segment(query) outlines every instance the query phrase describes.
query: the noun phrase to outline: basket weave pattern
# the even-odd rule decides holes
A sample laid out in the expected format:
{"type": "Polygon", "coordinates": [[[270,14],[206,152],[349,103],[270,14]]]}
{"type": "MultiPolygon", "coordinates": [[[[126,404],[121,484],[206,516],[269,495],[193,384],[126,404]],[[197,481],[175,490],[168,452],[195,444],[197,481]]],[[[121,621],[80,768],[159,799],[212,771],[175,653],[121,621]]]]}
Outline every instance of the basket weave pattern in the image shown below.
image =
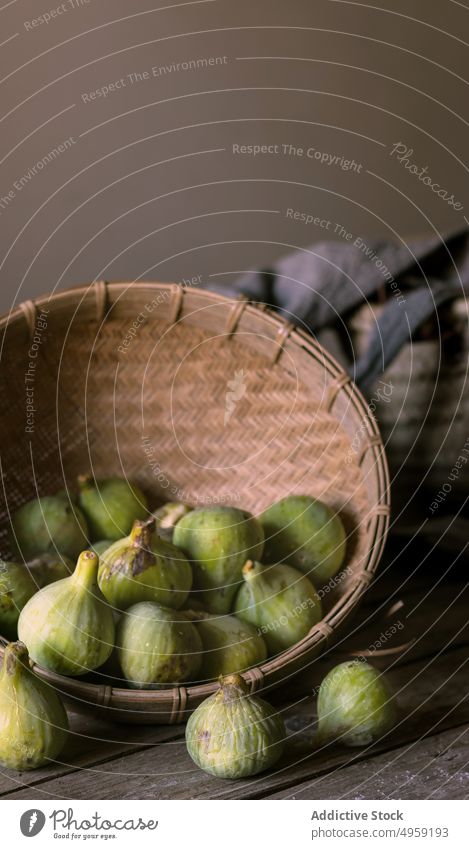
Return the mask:
{"type": "MultiPolygon", "coordinates": [[[[4,496],[1,512],[1,552],[7,554],[8,515],[25,500],[69,487],[73,492],[77,475],[90,470],[97,478],[115,474],[128,477],[152,495],[152,507],[165,500],[183,500],[196,505],[218,503],[234,504],[257,513],[277,499],[291,493],[312,494],[339,510],[349,535],[345,578],[324,598],[324,618],[302,642],[245,674],[253,691],[279,685],[311,661],[338,632],[368,586],[379,561],[389,522],[388,473],[380,437],[360,394],[333,359],[308,336],[266,310],[243,301],[233,301],[203,290],[185,290],[171,283],[99,283],[63,292],[22,306],[0,324],[2,397],[9,399],[0,426],[4,496]],[[35,366],[33,433],[25,433],[25,374],[39,310],[49,310],[35,366]],[[229,419],[225,422],[228,385],[237,376],[244,388],[229,419]]],[[[134,691],[60,676],[37,670],[79,706],[96,705],[106,709],[112,719],[157,723],[182,721],[217,686],[213,683],[155,691],[134,691]]]]}

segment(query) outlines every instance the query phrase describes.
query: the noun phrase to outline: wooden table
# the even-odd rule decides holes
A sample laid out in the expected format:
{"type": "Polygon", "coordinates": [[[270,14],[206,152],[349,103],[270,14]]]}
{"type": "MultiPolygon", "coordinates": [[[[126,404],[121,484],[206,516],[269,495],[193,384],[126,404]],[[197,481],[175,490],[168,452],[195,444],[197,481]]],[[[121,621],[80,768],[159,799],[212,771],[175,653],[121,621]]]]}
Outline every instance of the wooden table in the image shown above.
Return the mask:
{"type": "Polygon", "coordinates": [[[335,744],[316,752],[312,745],[315,721],[315,703],[310,693],[303,696],[306,678],[274,699],[282,710],[290,737],[285,757],[275,770],[249,780],[232,782],[215,779],[196,769],[186,752],[183,726],[153,726],[141,727],[106,724],[91,717],[71,716],[72,737],[60,762],[31,773],[4,772],[0,779],[0,795],[7,799],[180,799],[256,799],[260,798],[333,799],[460,799],[469,797],[469,589],[462,566],[457,573],[441,564],[424,562],[412,576],[411,571],[419,561],[404,554],[397,563],[389,556],[350,628],[352,632],[342,644],[314,663],[313,677],[320,677],[349,652],[369,648],[376,666],[386,669],[399,698],[401,717],[397,727],[376,745],[362,749],[349,749],[335,744]],[[391,652],[380,656],[372,648],[383,630],[393,630],[397,632],[389,639],[381,639],[380,651],[391,652]],[[410,644],[396,652],[396,646],[410,644]]]}

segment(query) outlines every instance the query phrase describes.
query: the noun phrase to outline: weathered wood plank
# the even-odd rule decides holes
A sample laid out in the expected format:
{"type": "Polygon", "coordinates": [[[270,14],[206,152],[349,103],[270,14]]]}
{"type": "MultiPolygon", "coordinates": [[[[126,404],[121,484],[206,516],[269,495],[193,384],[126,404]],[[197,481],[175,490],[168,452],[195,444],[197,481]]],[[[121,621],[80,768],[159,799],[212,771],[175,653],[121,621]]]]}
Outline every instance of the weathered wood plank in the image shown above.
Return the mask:
{"type": "MultiPolygon", "coordinates": [[[[467,610],[469,606],[469,589],[459,582],[450,581],[437,586],[428,579],[416,575],[409,582],[408,586],[416,589],[404,597],[407,604],[385,619],[381,615],[399,595],[396,591],[402,584],[402,576],[388,573],[383,579],[378,596],[377,607],[372,588],[370,595],[371,602],[366,604],[359,613],[351,634],[339,647],[343,653],[373,646],[382,631],[398,622],[406,625],[382,645],[387,649],[416,637],[413,647],[400,656],[379,658],[372,654],[373,663],[385,668],[390,663],[396,666],[428,655],[444,646],[457,645],[469,641],[467,610]]],[[[150,726],[144,727],[109,724],[90,717],[71,715],[72,736],[70,743],[60,762],[31,773],[20,774],[6,771],[0,778],[0,795],[26,785],[36,785],[119,757],[143,751],[165,741],[181,739],[184,728],[150,726]]],[[[306,687],[312,688],[333,664],[343,659],[335,650],[308,669],[299,681],[288,686],[289,700],[300,697],[306,687]]],[[[285,693],[277,692],[270,697],[274,703],[284,704],[285,693]]],[[[295,707],[288,713],[295,714],[295,707]]],[[[301,724],[301,709],[298,718],[301,724]]]]}
{"type": "Polygon", "coordinates": [[[314,705],[312,697],[306,698],[284,712],[291,740],[285,758],[275,771],[247,781],[229,782],[214,779],[195,768],[188,756],[182,739],[155,745],[145,751],[115,758],[95,767],[85,768],[74,774],[55,778],[42,784],[7,793],[7,798],[113,798],[259,798],[312,779],[333,769],[367,759],[381,752],[399,748],[424,736],[469,723],[469,698],[467,691],[469,661],[466,647],[438,657],[427,663],[411,663],[392,670],[390,678],[400,698],[402,718],[395,730],[372,748],[356,750],[335,746],[314,751],[312,744],[314,729],[314,705]]]}
{"type": "Polygon", "coordinates": [[[272,794],[269,798],[296,799],[467,799],[469,795],[469,726],[465,725],[422,740],[346,768],[340,768],[336,771],[318,777],[298,786],[272,794]]]}
{"type": "Polygon", "coordinates": [[[59,760],[33,772],[17,772],[13,770],[2,770],[0,777],[0,796],[19,787],[23,787],[51,780],[54,776],[67,774],[107,760],[113,757],[143,750],[163,741],[179,737],[183,734],[183,729],[173,726],[129,726],[110,724],[92,717],[69,713],[71,733],[69,741],[59,760]]]}
{"type": "Polygon", "coordinates": [[[362,615],[360,631],[347,637],[342,646],[335,647],[335,652],[346,651],[371,650],[371,657],[375,656],[373,648],[383,649],[387,650],[404,643],[413,643],[400,657],[399,662],[405,662],[429,655],[435,652],[469,642],[469,618],[467,612],[469,608],[469,585],[453,584],[444,585],[434,586],[405,597],[405,602],[400,607],[383,618],[376,616],[368,618],[362,615]],[[387,638],[385,633],[394,630],[394,634],[387,638]]]}

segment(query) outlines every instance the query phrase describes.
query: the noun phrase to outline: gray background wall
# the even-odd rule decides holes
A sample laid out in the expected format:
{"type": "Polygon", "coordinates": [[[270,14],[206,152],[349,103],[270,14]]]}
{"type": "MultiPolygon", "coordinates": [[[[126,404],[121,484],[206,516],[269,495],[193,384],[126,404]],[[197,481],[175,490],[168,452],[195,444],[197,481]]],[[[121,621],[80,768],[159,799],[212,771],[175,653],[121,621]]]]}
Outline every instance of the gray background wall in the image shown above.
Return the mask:
{"type": "Polygon", "coordinates": [[[411,233],[465,226],[467,123],[467,61],[468,9],[456,1],[381,0],[380,6],[337,0],[274,2],[270,0],[209,0],[181,3],[151,0],[66,0],[51,21],[33,25],[32,20],[60,7],[49,0],[11,0],[0,8],[1,107],[0,144],[1,311],[16,302],[54,289],[94,279],[229,279],[232,273],[262,264],[294,247],[326,238],[339,238],[337,224],[354,235],[365,233],[404,238],[411,233]],[[409,158],[464,207],[458,210],[436,194],[391,153],[398,141],[414,151],[409,158]],[[271,154],[233,154],[233,145],[278,145],[271,154]],[[324,161],[284,152],[283,145],[323,152],[324,161]],[[325,220],[325,227],[287,217],[288,208],[325,220]],[[90,99],[90,93],[123,79],[107,97],[90,99]],[[356,161],[356,167],[346,170],[329,161],[334,156],[356,161]],[[174,65],[176,70],[152,74],[152,68],[174,65]],[[148,77],[132,83],[128,75],[145,72],[148,77]],[[176,65],[203,59],[197,68],[176,65]],[[68,138],[66,149],[51,153],[68,138]]]}

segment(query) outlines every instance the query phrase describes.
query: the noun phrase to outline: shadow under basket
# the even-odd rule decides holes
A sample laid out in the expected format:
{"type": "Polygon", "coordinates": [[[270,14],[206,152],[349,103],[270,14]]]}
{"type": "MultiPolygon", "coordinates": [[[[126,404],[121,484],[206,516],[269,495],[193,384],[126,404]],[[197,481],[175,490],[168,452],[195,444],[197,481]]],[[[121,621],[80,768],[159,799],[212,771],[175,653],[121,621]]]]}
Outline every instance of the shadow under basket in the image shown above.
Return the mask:
{"type": "MultiPolygon", "coordinates": [[[[125,476],[139,484],[149,496],[151,508],[164,501],[181,500],[196,506],[226,503],[257,513],[287,494],[308,494],[320,498],[340,513],[347,531],[347,557],[341,574],[321,590],[324,617],[301,642],[243,675],[253,692],[282,686],[286,696],[292,676],[306,672],[320,652],[338,637],[372,579],[382,553],[389,522],[389,478],[384,451],[377,427],[361,394],[336,362],[308,335],[265,308],[198,289],[186,289],[172,283],[109,283],[99,282],[24,303],[0,322],[2,411],[0,438],[5,499],[1,511],[1,555],[11,556],[8,540],[9,514],[26,501],[67,487],[74,492],[77,475],[90,470],[96,477],[125,476]]],[[[195,707],[218,688],[215,682],[144,691],[116,687],[102,675],[100,683],[56,675],[36,666],[35,671],[57,689],[74,709],[104,713],[109,721],[148,723],[178,723],[186,720],[195,707]]]]}

